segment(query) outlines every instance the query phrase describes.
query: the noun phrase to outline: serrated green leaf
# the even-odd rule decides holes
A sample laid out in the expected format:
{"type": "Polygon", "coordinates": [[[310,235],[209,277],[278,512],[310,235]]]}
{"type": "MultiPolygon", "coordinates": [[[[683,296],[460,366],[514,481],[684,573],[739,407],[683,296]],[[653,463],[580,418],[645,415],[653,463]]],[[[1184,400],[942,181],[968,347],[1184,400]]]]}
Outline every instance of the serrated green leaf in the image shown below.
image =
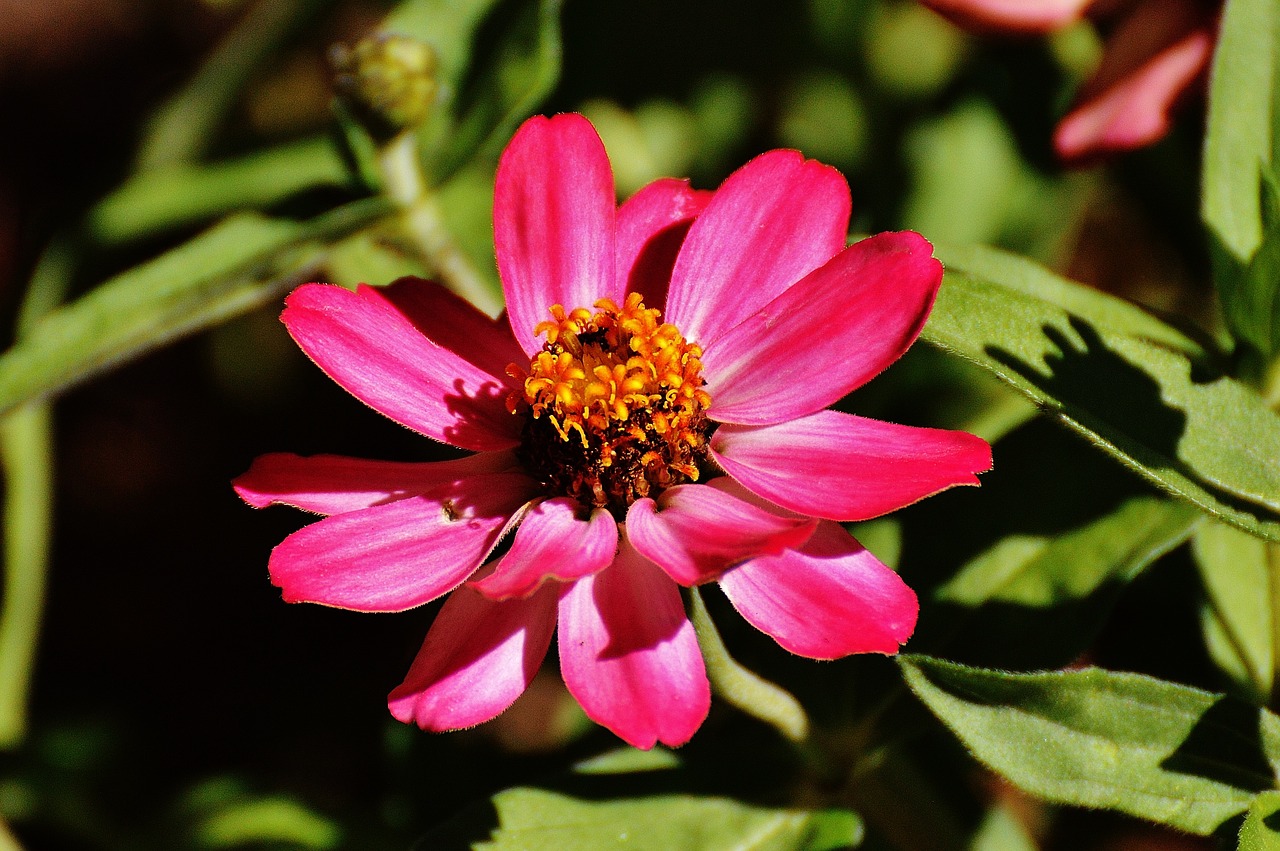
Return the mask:
{"type": "Polygon", "coordinates": [[[345,207],[305,224],[248,214],[233,217],[170,252],[109,280],[76,301],[50,313],[30,329],[30,333],[0,357],[0,413],[23,402],[52,395],[81,380],[178,337],[235,316],[271,300],[316,271],[325,260],[330,242],[352,232],[387,211],[384,203],[373,201],[345,207]]]}
{"type": "Polygon", "coordinates": [[[1066,278],[1025,257],[986,246],[935,243],[935,252],[948,270],[962,272],[975,279],[988,281],[1018,293],[1048,302],[1093,324],[1184,353],[1195,360],[1208,357],[1203,346],[1183,332],[1131,303],[1066,278]]]}
{"type": "Polygon", "coordinates": [[[960,739],[977,758],[1026,791],[1055,802],[1088,807],[1112,809],[1205,836],[1245,810],[1257,792],[1273,787],[1280,762],[1280,717],[1223,696],[1145,676],[1092,669],[1032,674],[1015,674],[962,666],[925,656],[903,656],[899,661],[911,689],[960,739]]]}
{"type": "Polygon", "coordinates": [[[1193,540],[1193,550],[1207,593],[1212,616],[1209,629],[1221,629],[1218,643],[1209,645],[1226,672],[1245,675],[1237,684],[1260,703],[1268,703],[1273,687],[1275,640],[1274,608],[1279,590],[1272,586],[1280,577],[1280,547],[1221,524],[1210,523],[1200,527],[1193,540]]]}
{"type": "Polygon", "coordinates": [[[1258,536],[1280,542],[1280,416],[1266,408],[1257,393],[1231,378],[1200,376],[1201,366],[1175,345],[1177,331],[1162,331],[1157,343],[1148,322],[1125,321],[1117,328],[1105,323],[1102,309],[1090,308],[1091,319],[1008,285],[954,269],[948,272],[922,339],[990,371],[1050,414],[1156,486],[1222,520],[1258,536]]]}
{"type": "Polygon", "coordinates": [[[1201,215],[1213,234],[1237,262],[1245,265],[1253,256],[1263,236],[1259,191],[1261,170],[1272,163],[1276,144],[1273,113],[1280,48],[1280,8],[1271,0],[1227,0],[1222,18],[1210,79],[1209,106],[1203,165],[1201,215]]]}
{"type": "Polygon", "coordinates": [[[1250,804],[1247,815],[1241,827],[1239,838],[1238,851],[1280,851],[1280,792],[1268,791],[1260,794],[1250,804]]]}
{"type": "Polygon", "coordinates": [[[91,236],[103,243],[123,242],[166,229],[204,221],[235,211],[269,206],[306,189],[325,186],[340,187],[350,184],[346,167],[328,138],[313,138],[253,153],[241,158],[204,165],[180,166],[135,176],[96,205],[86,220],[91,236]]]}
{"type": "Polygon", "coordinates": [[[486,839],[468,844],[452,844],[435,834],[419,843],[418,849],[470,848],[480,851],[595,851],[612,847],[637,851],[730,851],[832,851],[857,845],[862,830],[853,814],[846,811],[816,812],[765,808],[722,797],[683,795],[657,795],[634,799],[587,799],[535,788],[517,788],[498,793],[491,800],[498,822],[486,839]]]}

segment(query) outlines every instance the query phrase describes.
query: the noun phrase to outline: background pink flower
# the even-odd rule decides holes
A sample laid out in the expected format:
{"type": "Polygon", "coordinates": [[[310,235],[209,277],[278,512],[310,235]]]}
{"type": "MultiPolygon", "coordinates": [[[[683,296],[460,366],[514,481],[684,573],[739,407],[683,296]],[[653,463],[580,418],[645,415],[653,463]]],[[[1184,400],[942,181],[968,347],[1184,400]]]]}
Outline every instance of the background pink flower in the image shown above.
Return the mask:
{"type": "Polygon", "coordinates": [[[839,172],[789,151],[769,151],[737,170],[712,196],[674,180],[657,181],[617,208],[610,162],[592,126],[578,115],[526,121],[501,157],[494,190],[495,245],[509,316],[496,322],[434,283],[409,278],[383,289],[305,285],[290,295],[282,319],[301,348],[340,385],[379,412],[433,439],[477,453],[455,461],[417,464],[275,454],[261,457],[235,485],[255,507],[281,502],[329,516],[289,536],[271,553],[270,572],[285,598],[365,611],[400,611],[449,594],[404,682],[388,698],[394,716],[435,731],[470,726],[497,716],[527,687],[558,629],[561,675],[587,715],[639,748],[688,741],[707,714],[710,693],[700,652],[679,588],[716,580],[742,615],[792,652],[824,660],[861,652],[894,653],[912,632],[918,608],[914,593],[838,524],[884,514],[953,485],[972,484],[991,465],[990,446],[967,433],[896,425],[825,409],[895,361],[916,340],[942,278],[928,242],[914,233],[885,234],[845,247],[850,208],[849,189],[839,172]],[[509,549],[488,560],[504,538],[509,549]]]}
{"type": "Polygon", "coordinates": [[[1087,14],[1109,28],[1102,63],[1076,96],[1076,102],[1055,131],[1054,146],[1060,158],[1068,164],[1081,164],[1108,155],[1143,147],[1161,139],[1171,128],[1171,116],[1178,104],[1203,82],[1211,59],[1220,3],[1201,0],[937,0],[924,0],[925,4],[963,26],[980,31],[1014,33],[1046,33],[1069,25],[1087,14]]]}

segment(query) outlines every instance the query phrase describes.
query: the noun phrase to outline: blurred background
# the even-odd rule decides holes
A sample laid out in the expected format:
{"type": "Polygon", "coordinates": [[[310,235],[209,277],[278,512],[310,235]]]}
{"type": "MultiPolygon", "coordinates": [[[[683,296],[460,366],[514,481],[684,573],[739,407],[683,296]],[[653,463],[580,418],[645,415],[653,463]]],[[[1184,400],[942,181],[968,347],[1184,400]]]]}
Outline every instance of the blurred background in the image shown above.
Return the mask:
{"type": "MultiPolygon", "coordinates": [[[[306,520],[288,509],[249,510],[228,484],[261,452],[334,453],[405,460],[443,457],[439,449],[362,407],[305,360],[278,324],[279,299],[69,388],[55,404],[53,546],[24,740],[0,754],[0,814],[26,849],[404,848],[468,804],[502,788],[535,781],[619,744],[585,720],[550,669],[504,717],[469,732],[433,736],[392,721],[383,698],[402,679],[436,608],[379,616],[284,604],[266,576],[269,549],[306,520]]],[[[1032,256],[1068,276],[1208,327],[1213,323],[1196,207],[1202,104],[1189,102],[1175,131],[1160,144],[1105,165],[1068,173],[1053,160],[1051,131],[1101,54],[1100,34],[1085,22],[1046,38],[976,38],[908,0],[835,0],[537,4],[508,0],[489,4],[473,46],[516,78],[535,71],[503,58],[508,28],[550,7],[564,61],[557,82],[526,111],[583,111],[606,139],[623,197],[657,176],[685,176],[710,189],[754,153],[789,146],[842,169],[853,188],[855,233],[910,227],[939,243],[989,243],[1032,256]]],[[[367,35],[392,9],[372,0],[0,0],[0,280],[6,343],[29,279],[64,260],[68,298],[183,243],[238,207],[301,221],[370,194],[353,172],[333,114],[329,46],[367,35]],[[230,168],[172,178],[165,163],[181,149],[230,168]]],[[[926,595],[979,546],[983,517],[1053,480],[1094,496],[1138,489],[1074,438],[1056,433],[969,369],[921,347],[848,403],[862,414],[1006,436],[981,490],[946,494],[858,533],[926,595]]],[[[1216,686],[1199,641],[1194,570],[1179,556],[1127,589],[1087,659],[1216,686]]],[[[983,774],[941,735],[920,745],[921,765],[955,784],[922,792],[967,834],[991,800],[1007,801],[1043,849],[1202,847],[1116,815],[1057,810],[1033,803],[983,774]]],[[[706,726],[681,753],[691,767],[713,766],[724,792],[787,805],[827,804],[863,794],[814,781],[770,729],[717,702],[706,726]]],[[[832,752],[857,746],[850,708],[872,704],[893,667],[879,658],[820,664],[792,658],[733,616],[717,619],[736,656],[797,692],[825,727],[832,752]]],[[[361,234],[325,258],[324,280],[383,283],[416,267],[393,233],[361,234]]],[[[448,184],[462,237],[483,259],[489,203],[483,177],[448,184]]],[[[897,791],[855,801],[870,827],[865,847],[916,847],[895,833],[897,791]]],[[[1071,523],[1030,507],[1027,527],[1071,523]]],[[[473,176],[493,166],[478,154],[473,176]]]]}

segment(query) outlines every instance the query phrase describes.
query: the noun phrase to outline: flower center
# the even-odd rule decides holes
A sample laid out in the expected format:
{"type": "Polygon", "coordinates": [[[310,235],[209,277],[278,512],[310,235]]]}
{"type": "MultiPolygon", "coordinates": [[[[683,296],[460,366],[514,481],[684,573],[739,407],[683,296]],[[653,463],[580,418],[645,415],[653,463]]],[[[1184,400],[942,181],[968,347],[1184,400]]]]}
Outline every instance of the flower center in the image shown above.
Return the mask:
{"type": "Polygon", "coordinates": [[[701,376],[701,347],[686,341],[674,325],[660,322],[660,310],[644,307],[642,296],[632,292],[621,307],[608,298],[595,302],[596,312],[580,307],[567,313],[560,304],[549,308],[553,319],[537,324],[535,332],[547,338],[542,350],[533,357],[527,372],[512,364],[507,371],[523,385],[508,396],[508,410],[527,415],[523,436],[523,460],[549,491],[574,498],[586,508],[605,507],[621,520],[630,504],[672,486],[700,478],[699,463],[705,463],[710,422],[705,413],[711,401],[701,376]]]}

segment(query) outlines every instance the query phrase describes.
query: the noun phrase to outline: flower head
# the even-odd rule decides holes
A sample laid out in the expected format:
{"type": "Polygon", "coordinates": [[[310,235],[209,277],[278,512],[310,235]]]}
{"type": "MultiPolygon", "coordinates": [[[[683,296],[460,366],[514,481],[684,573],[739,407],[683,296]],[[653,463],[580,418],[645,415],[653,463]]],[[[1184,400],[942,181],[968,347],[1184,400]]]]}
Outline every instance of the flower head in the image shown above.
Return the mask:
{"type": "Polygon", "coordinates": [[[261,456],[235,486],[252,506],[283,503],[329,516],[287,537],[272,553],[269,569],[286,598],[366,611],[397,611],[448,596],[405,680],[388,698],[394,717],[435,731],[467,727],[495,717],[525,689],[558,631],[561,670],[567,687],[589,716],[637,747],[687,742],[705,717],[711,699],[703,662],[678,589],[716,580],[741,614],[793,653],[824,660],[862,652],[894,653],[915,628],[915,594],[838,524],[881,515],[954,485],[973,484],[992,462],[988,444],[967,433],[901,426],[825,409],[895,361],[917,337],[934,300],[942,270],[924,239],[913,233],[882,234],[845,248],[850,193],[839,172],[787,150],[765,153],[736,172],[713,194],[661,179],[616,208],[612,175],[602,144],[589,123],[575,114],[526,121],[501,158],[495,183],[495,244],[509,315],[495,322],[436,284],[411,278],[383,288],[304,285],[289,296],[282,320],[303,350],[340,385],[381,413],[429,437],[475,453],[459,460],[420,464],[278,454],[261,456]],[[504,537],[510,548],[489,559],[504,537]]]}
{"type": "Polygon", "coordinates": [[[1101,65],[1081,90],[1075,103],[1056,129],[1053,143],[1060,158],[1069,165],[1086,163],[1108,155],[1144,147],[1164,137],[1171,127],[1173,110],[1206,78],[1216,35],[1218,9],[1222,4],[1216,0],[1140,0],[1118,3],[1107,0],[923,0],[930,7],[965,27],[982,31],[1013,33],[1047,33],[1067,26],[1086,16],[1116,19],[1108,37],[1101,65]]]}

